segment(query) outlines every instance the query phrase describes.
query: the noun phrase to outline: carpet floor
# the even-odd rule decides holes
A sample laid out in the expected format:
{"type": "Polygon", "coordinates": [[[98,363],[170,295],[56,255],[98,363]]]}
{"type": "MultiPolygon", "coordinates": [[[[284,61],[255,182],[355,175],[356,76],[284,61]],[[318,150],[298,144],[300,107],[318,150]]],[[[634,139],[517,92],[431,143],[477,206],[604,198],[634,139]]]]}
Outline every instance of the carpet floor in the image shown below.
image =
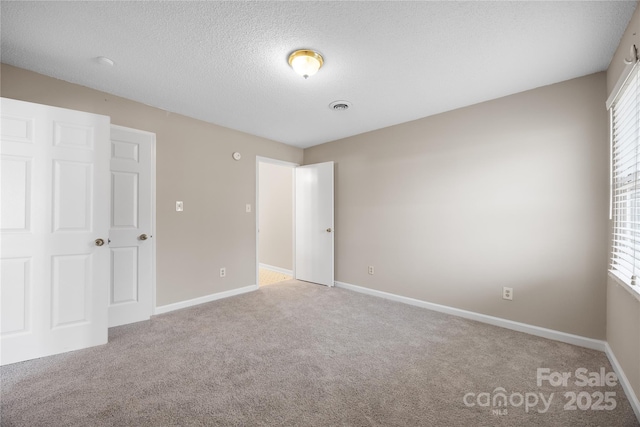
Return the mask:
{"type": "Polygon", "coordinates": [[[253,292],[157,316],[148,321],[110,329],[108,345],[1,367],[1,426],[520,426],[639,426],[620,385],[581,385],[575,370],[598,373],[613,371],[604,353],[578,347],[345,290],[291,280],[263,287],[253,292]],[[548,379],[538,383],[538,369],[549,369],[548,379]],[[553,383],[563,372],[570,373],[567,384],[553,383]]]}

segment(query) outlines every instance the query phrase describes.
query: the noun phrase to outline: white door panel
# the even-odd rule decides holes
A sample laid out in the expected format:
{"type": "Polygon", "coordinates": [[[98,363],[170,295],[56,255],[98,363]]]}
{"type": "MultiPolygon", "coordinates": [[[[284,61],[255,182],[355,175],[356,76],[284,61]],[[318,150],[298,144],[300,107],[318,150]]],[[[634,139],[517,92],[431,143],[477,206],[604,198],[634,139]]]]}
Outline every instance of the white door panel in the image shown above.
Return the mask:
{"type": "Polygon", "coordinates": [[[32,305],[30,299],[32,293],[30,275],[31,267],[30,268],[31,257],[21,258],[3,259],[0,266],[1,275],[0,280],[6,283],[12,282],[12,286],[3,286],[1,298],[1,327],[0,332],[5,335],[27,332],[30,328],[31,313],[30,312],[32,305]]]}
{"type": "Polygon", "coordinates": [[[31,157],[21,157],[3,156],[0,165],[2,185],[2,202],[1,220],[3,232],[29,232],[30,213],[29,210],[30,206],[31,170],[31,157]]]}
{"type": "Polygon", "coordinates": [[[112,327],[149,319],[153,310],[153,285],[152,280],[153,258],[153,205],[153,197],[152,156],[156,134],[112,125],[111,132],[111,182],[112,188],[110,237],[111,267],[111,277],[109,303],[109,326],[112,327]],[[142,235],[148,236],[143,241],[142,235]]]}
{"type": "Polygon", "coordinates": [[[295,269],[296,279],[330,286],[334,286],[334,162],[319,163],[296,168],[296,250],[296,258],[295,269]]]}
{"type": "Polygon", "coordinates": [[[1,343],[1,363],[5,364],[107,343],[107,307],[109,251],[106,246],[96,246],[94,242],[100,238],[106,241],[108,230],[109,183],[108,179],[109,117],[1,98],[1,102],[2,204],[0,226],[2,230],[1,257],[2,264],[1,303],[2,312],[1,343]]]}

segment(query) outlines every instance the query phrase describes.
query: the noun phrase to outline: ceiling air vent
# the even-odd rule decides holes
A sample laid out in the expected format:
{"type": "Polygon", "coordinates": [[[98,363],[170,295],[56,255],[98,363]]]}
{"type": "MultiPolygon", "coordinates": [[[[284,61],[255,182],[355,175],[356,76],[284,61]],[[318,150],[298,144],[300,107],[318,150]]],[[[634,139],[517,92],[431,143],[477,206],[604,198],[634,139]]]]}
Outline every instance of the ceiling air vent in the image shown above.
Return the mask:
{"type": "Polygon", "coordinates": [[[330,104],[329,103],[329,108],[335,111],[343,111],[347,110],[351,107],[351,103],[348,101],[335,101],[330,104]]]}

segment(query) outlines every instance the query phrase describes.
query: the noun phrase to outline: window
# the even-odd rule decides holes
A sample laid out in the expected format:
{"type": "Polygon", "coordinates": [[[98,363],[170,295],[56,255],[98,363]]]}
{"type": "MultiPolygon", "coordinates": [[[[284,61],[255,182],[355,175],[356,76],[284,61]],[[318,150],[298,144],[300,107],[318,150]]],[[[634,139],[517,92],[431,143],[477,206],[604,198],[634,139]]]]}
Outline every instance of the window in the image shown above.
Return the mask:
{"type": "Polygon", "coordinates": [[[637,62],[610,104],[612,152],[611,156],[612,166],[611,175],[612,192],[611,211],[613,222],[613,230],[610,271],[625,283],[632,285],[640,292],[640,67],[637,62]]]}

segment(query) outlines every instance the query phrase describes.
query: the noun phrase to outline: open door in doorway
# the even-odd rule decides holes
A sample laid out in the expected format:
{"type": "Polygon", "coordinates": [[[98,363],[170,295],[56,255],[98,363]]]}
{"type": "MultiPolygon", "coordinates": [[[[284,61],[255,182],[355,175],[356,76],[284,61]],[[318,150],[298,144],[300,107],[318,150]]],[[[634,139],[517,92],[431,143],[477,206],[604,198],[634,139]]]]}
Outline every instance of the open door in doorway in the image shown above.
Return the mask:
{"type": "MultiPolygon", "coordinates": [[[[334,286],[334,162],[329,162],[303,166],[272,159],[257,157],[257,164],[256,237],[257,247],[256,283],[262,284],[261,273],[263,269],[280,274],[292,274],[296,279],[330,286],[334,286]],[[267,229],[270,225],[270,221],[263,221],[262,215],[267,207],[262,202],[270,198],[269,194],[275,190],[268,187],[275,185],[268,180],[262,180],[261,175],[261,166],[269,165],[274,166],[283,166],[293,171],[293,194],[295,198],[292,211],[295,217],[292,224],[294,236],[291,243],[292,267],[278,268],[288,264],[282,257],[264,256],[273,249],[273,242],[267,229]]],[[[282,210],[278,210],[276,216],[282,216],[282,210]]],[[[277,187],[282,187],[282,182],[278,181],[277,187]]],[[[285,242],[279,241],[278,245],[282,246],[285,242]]],[[[286,252],[277,250],[280,255],[286,252]]],[[[282,200],[278,199],[280,205],[282,200]]]]}
{"type": "Polygon", "coordinates": [[[334,286],[334,162],[329,162],[296,167],[295,192],[295,222],[296,226],[295,249],[295,279],[330,286],[334,286]]]}

